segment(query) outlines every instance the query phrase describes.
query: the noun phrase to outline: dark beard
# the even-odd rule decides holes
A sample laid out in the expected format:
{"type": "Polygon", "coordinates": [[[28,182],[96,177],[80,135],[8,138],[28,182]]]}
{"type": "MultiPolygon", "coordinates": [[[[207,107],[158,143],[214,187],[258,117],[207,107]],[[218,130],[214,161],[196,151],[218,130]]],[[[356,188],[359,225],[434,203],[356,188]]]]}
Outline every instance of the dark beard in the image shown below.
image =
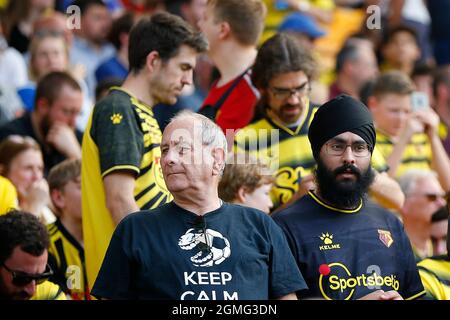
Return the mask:
{"type": "Polygon", "coordinates": [[[50,118],[48,114],[42,119],[40,126],[40,129],[42,133],[43,137],[44,141],[45,140],[47,135],[50,130],[51,125],[50,122],[50,118]]]}
{"type": "Polygon", "coordinates": [[[320,196],[327,202],[339,208],[346,208],[344,209],[356,208],[360,203],[360,201],[366,197],[368,190],[374,179],[374,174],[370,165],[367,170],[363,172],[354,166],[349,164],[339,167],[333,171],[329,170],[319,158],[317,164],[317,168],[315,172],[316,181],[320,192],[320,196]],[[347,171],[356,174],[356,181],[348,180],[339,181],[336,179],[337,175],[347,171]]]}

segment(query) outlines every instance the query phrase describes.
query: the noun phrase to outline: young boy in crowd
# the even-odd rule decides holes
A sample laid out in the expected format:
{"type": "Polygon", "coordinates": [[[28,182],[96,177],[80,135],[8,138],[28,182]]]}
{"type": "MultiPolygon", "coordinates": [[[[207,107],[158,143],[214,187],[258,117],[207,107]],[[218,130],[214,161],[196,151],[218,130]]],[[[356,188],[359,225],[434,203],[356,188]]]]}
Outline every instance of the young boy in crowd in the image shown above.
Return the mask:
{"type": "Polygon", "coordinates": [[[70,159],[62,162],[51,169],[48,178],[51,199],[56,211],[57,221],[52,224],[48,225],[48,229],[50,238],[49,259],[49,263],[55,272],[55,274],[52,280],[60,285],[66,293],[70,295],[72,299],[77,300],[87,299],[88,295],[88,290],[86,278],[82,226],[81,203],[81,161],[78,159],[70,159]]]}

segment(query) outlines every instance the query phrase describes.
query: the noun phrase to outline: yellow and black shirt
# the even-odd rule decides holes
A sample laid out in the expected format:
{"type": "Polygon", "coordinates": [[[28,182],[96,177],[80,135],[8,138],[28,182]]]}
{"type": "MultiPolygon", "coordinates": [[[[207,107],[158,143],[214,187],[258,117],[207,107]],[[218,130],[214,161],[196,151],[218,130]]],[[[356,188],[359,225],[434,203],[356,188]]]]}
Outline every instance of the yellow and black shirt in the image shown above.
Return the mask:
{"type": "Polygon", "coordinates": [[[34,295],[29,299],[31,300],[67,300],[66,296],[62,289],[56,284],[49,281],[46,281],[36,286],[36,290],[34,295]]]}
{"type": "Polygon", "coordinates": [[[110,173],[117,170],[128,170],[136,173],[136,178],[134,195],[138,206],[142,209],[151,209],[171,201],[172,197],[166,187],[162,174],[160,162],[161,153],[160,148],[162,134],[151,108],[120,88],[113,88],[107,97],[99,102],[95,107],[91,115],[83,138],[82,151],[82,195],[83,229],[85,246],[86,264],[89,285],[92,287],[114,230],[115,224],[106,206],[103,178],[110,173]]]}
{"type": "Polygon", "coordinates": [[[16,190],[14,186],[8,179],[3,177],[4,176],[0,176],[0,215],[5,214],[9,211],[18,207],[18,199],[16,190]]]}
{"type": "Polygon", "coordinates": [[[450,258],[447,254],[443,256],[439,256],[426,259],[422,261],[418,264],[419,273],[421,277],[422,283],[425,288],[426,292],[426,299],[445,300],[450,300],[450,258]]]}
{"type": "Polygon", "coordinates": [[[54,272],[54,274],[50,280],[59,285],[66,293],[70,295],[73,300],[89,300],[89,292],[85,267],[84,249],[79,242],[75,239],[59,220],[47,226],[50,238],[49,257],[48,262],[54,272]]]}
{"type": "Polygon", "coordinates": [[[293,195],[298,189],[299,180],[304,176],[310,174],[315,166],[315,162],[308,138],[308,129],[314,115],[318,108],[308,104],[305,109],[306,116],[301,124],[293,128],[289,128],[266,117],[258,121],[243,128],[236,134],[234,144],[234,151],[241,153],[248,153],[268,164],[275,173],[276,180],[271,191],[271,197],[274,204],[274,209],[290,200],[293,195]]]}
{"type": "MultiPolygon", "coordinates": [[[[414,169],[431,171],[432,155],[431,147],[427,135],[422,133],[417,133],[412,136],[411,140],[407,145],[402,156],[401,162],[396,173],[396,177],[399,177],[409,170],[414,169]]],[[[376,158],[372,158],[372,166],[379,171],[383,171],[386,166],[386,161],[392,152],[394,147],[394,144],[387,135],[377,130],[376,135],[376,142],[375,151],[383,156],[382,157],[376,158]]]]}
{"type": "Polygon", "coordinates": [[[289,245],[309,289],[301,292],[300,297],[323,298],[329,300],[343,300],[358,299],[378,289],[386,291],[395,290],[405,299],[415,299],[425,294],[418,272],[409,240],[399,219],[386,210],[369,201],[361,201],[358,207],[353,210],[343,210],[326,203],[315,194],[311,192],[287,208],[277,213],[273,217],[283,230],[288,240],[289,245]]]}

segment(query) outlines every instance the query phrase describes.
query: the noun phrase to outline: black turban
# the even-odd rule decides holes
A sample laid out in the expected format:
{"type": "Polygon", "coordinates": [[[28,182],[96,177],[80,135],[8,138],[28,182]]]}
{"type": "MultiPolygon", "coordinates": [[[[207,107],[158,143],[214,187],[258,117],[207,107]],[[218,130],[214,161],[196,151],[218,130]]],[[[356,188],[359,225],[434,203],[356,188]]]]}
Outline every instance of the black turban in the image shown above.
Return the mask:
{"type": "Polygon", "coordinates": [[[322,105],[315,114],[309,129],[308,136],[310,142],[314,157],[317,160],[322,146],[329,140],[334,137],[345,132],[351,132],[359,136],[370,146],[372,151],[375,145],[376,135],[371,114],[367,107],[361,102],[347,95],[341,95],[322,105]]]}

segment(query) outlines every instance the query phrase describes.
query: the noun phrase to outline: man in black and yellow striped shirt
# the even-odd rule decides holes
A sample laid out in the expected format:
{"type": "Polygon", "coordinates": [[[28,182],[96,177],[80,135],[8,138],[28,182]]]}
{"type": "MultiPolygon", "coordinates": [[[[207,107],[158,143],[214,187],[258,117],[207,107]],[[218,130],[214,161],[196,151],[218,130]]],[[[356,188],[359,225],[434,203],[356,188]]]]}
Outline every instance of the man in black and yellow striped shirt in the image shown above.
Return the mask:
{"type": "Polygon", "coordinates": [[[450,232],[450,217],[449,219],[449,231],[447,235],[447,254],[426,259],[418,263],[419,273],[424,287],[426,291],[426,299],[445,300],[450,300],[450,239],[448,235],[450,232]]]}
{"type": "Polygon", "coordinates": [[[411,96],[414,87],[408,76],[396,71],[391,71],[380,76],[375,83],[372,93],[368,100],[368,104],[374,117],[377,131],[377,142],[376,151],[383,155],[378,161],[373,160],[373,165],[376,169],[387,164],[389,175],[397,178],[412,169],[427,170],[433,170],[437,172],[441,184],[445,191],[450,191],[450,162],[438,134],[439,119],[435,112],[429,107],[423,110],[412,110],[411,96]]]}
{"type": "Polygon", "coordinates": [[[89,285],[92,287],[104,256],[115,226],[129,213],[143,209],[151,209],[171,201],[172,197],[166,187],[162,176],[160,162],[160,153],[161,132],[151,108],[157,103],[174,104],[185,85],[192,83],[192,71],[195,66],[197,53],[206,50],[206,42],[202,36],[180,18],[166,13],[158,13],[147,19],[142,20],[130,31],[129,48],[129,64],[130,72],[121,88],[113,88],[107,97],[102,100],[95,106],[90,118],[83,138],[82,157],[82,194],[83,228],[86,258],[86,266],[89,285]]]}
{"type": "Polygon", "coordinates": [[[274,209],[287,202],[298,192],[302,195],[306,193],[312,182],[310,174],[315,164],[307,136],[309,125],[317,108],[310,103],[308,96],[310,88],[310,82],[316,65],[309,53],[303,49],[295,39],[283,34],[279,34],[267,40],[260,49],[252,71],[252,80],[261,93],[261,106],[262,118],[239,131],[235,137],[234,150],[238,152],[247,152],[269,165],[275,173],[276,180],[271,192],[274,209]],[[287,55],[275,55],[274,52],[287,52],[287,55]]]}

